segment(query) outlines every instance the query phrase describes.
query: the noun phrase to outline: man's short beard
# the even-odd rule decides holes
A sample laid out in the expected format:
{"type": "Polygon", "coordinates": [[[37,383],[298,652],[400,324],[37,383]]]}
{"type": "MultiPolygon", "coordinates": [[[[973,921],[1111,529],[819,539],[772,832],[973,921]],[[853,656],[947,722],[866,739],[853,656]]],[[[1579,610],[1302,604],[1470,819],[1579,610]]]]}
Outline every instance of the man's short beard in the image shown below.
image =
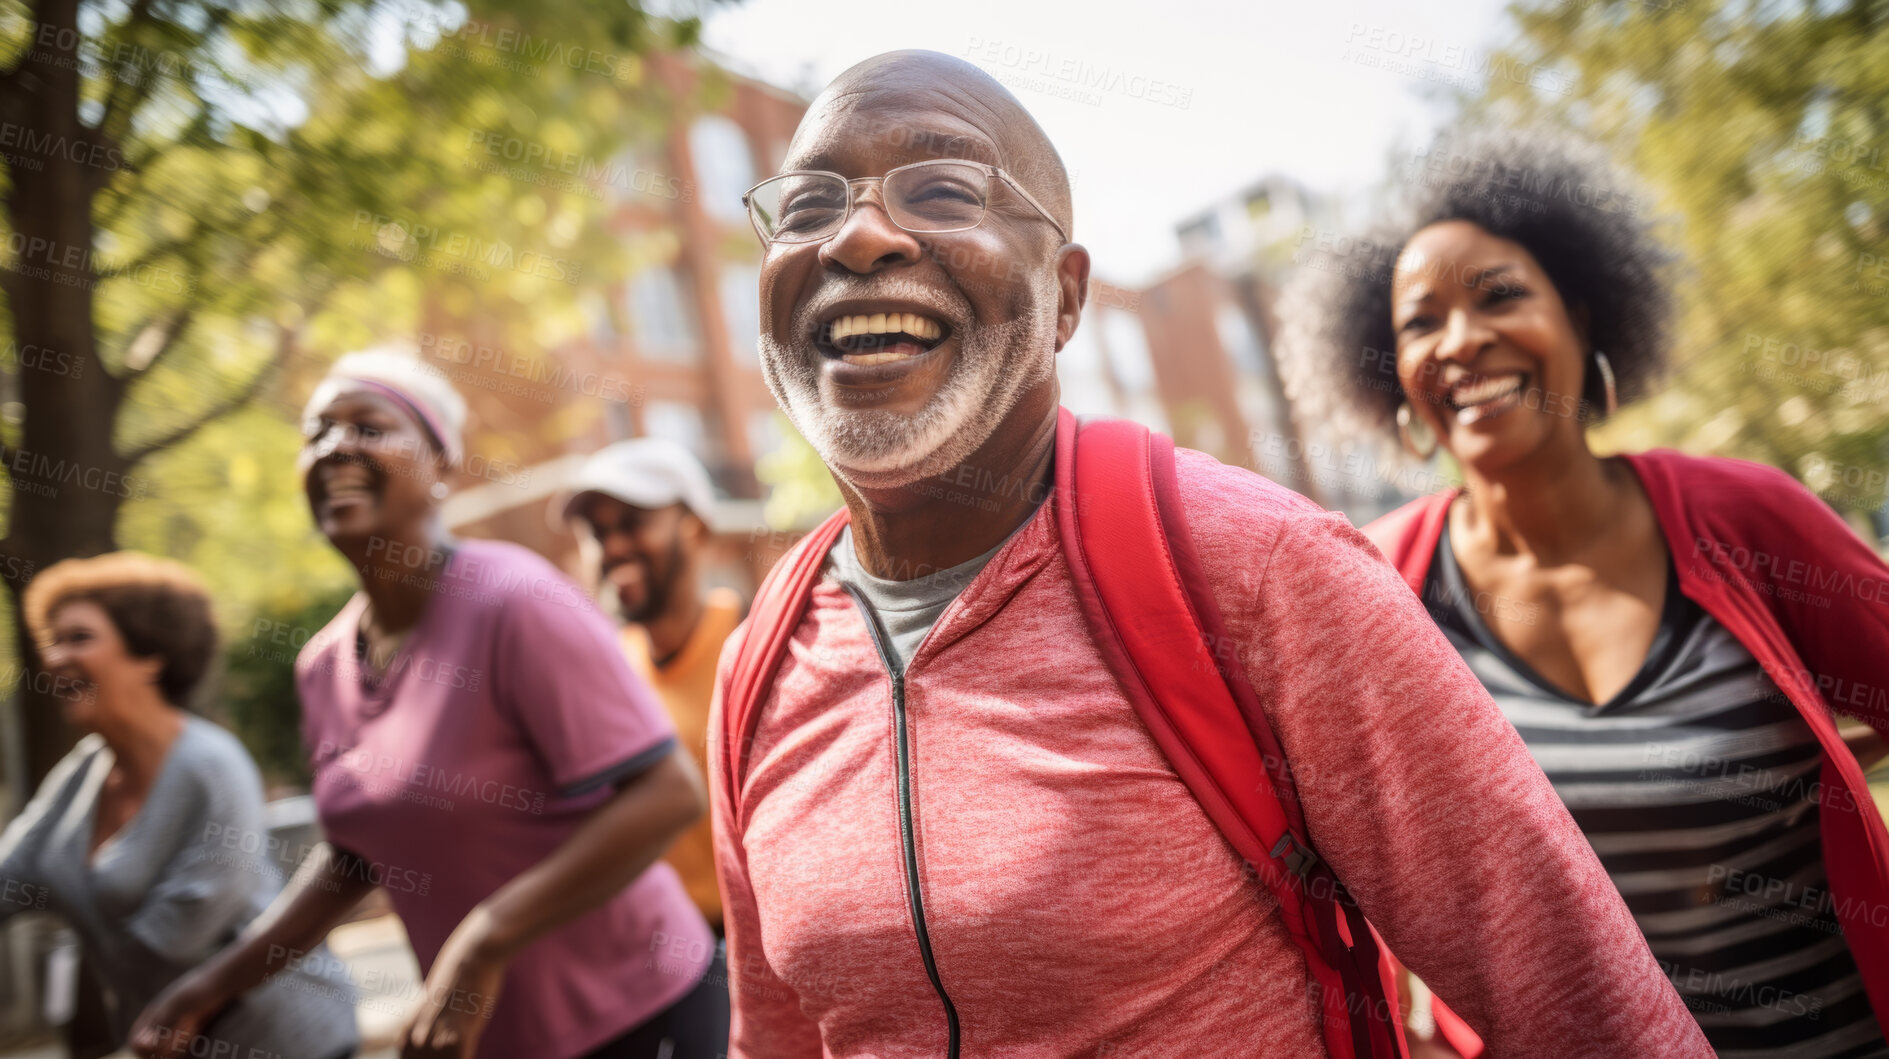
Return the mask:
{"type": "Polygon", "coordinates": [[[641,605],[633,609],[624,606],[620,596],[613,591],[623,621],[633,624],[645,625],[663,616],[670,607],[672,594],[681,569],[673,554],[665,569],[659,573],[653,569],[651,581],[644,600],[641,605]]]}
{"type": "Polygon", "coordinates": [[[678,533],[672,540],[660,569],[653,563],[647,563],[649,578],[644,601],[634,609],[627,606],[607,575],[613,567],[599,566],[597,598],[601,608],[620,623],[646,625],[660,618],[669,610],[683,571],[682,540],[678,533]]]}
{"type": "MultiPolygon", "coordinates": [[[[852,410],[824,405],[819,390],[819,353],[764,333],[760,339],[764,377],[778,404],[835,475],[858,487],[893,489],[943,474],[962,463],[991,437],[1025,393],[1052,375],[1060,288],[1053,273],[1044,273],[1030,285],[1023,311],[1011,321],[961,329],[955,336],[960,346],[947,375],[930,401],[914,415],[874,409],[852,410]]],[[[791,334],[812,335],[815,323],[796,312],[791,334]]]]}

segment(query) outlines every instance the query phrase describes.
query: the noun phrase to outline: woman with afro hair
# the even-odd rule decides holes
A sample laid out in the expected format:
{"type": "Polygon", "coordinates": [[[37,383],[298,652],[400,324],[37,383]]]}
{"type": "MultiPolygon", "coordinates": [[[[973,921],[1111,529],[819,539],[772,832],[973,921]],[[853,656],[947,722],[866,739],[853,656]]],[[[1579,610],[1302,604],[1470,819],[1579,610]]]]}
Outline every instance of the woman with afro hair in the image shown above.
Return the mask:
{"type": "MultiPolygon", "coordinates": [[[[1486,129],[1447,133],[1411,167],[1397,220],[1310,262],[1283,304],[1282,370],[1299,415],[1425,460],[1441,449],[1459,465],[1465,485],[1417,500],[1366,527],[1521,734],[1621,891],[1654,953],[1721,1056],[1885,1056],[1880,1014],[1889,1008],[1889,840],[1857,759],[1881,754],[1873,731],[1846,742],[1837,713],[1889,732],[1889,567],[1822,502],[1783,472],[1751,463],[1657,451],[1601,458],[1588,447],[1587,428],[1648,389],[1667,356],[1672,299],[1668,264],[1638,192],[1593,146],[1545,134],[1486,129]]],[[[1481,1045],[1439,1002],[1435,1023],[1452,1046],[1473,1056],[1481,1045]]]]}

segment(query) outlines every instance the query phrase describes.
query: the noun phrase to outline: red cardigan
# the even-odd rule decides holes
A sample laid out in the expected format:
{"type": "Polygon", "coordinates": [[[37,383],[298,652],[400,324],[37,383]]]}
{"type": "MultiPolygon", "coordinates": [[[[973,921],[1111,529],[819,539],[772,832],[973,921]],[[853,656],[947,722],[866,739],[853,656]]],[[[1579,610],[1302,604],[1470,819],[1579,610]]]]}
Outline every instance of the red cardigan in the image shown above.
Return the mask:
{"type": "MultiPolygon", "coordinates": [[[[1889,1026],[1889,835],[1853,755],[1837,731],[1835,713],[1857,717],[1889,735],[1889,567],[1818,498],[1786,473],[1760,464],[1659,450],[1625,457],[1649,496],[1677,569],[1680,590],[1738,638],[1802,715],[1822,744],[1821,831],[1831,898],[1878,1020],[1889,1026]]],[[[1421,498],[1371,523],[1364,531],[1419,594],[1451,505],[1460,489],[1421,498]]]]}

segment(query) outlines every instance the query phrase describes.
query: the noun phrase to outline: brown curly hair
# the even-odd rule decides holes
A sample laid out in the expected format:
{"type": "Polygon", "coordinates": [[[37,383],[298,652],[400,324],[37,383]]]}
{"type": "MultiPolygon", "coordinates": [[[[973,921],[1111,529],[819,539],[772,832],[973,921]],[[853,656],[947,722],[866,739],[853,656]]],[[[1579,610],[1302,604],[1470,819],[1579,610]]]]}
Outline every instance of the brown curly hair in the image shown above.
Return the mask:
{"type": "Polygon", "coordinates": [[[95,557],[64,560],[44,570],[27,585],[23,600],[24,619],[37,644],[51,639],[52,616],[61,606],[80,601],[91,602],[106,612],[131,655],[145,658],[158,657],[164,661],[157,685],[165,700],[175,706],[185,707],[208,670],[216,652],[217,632],[209,592],[199,577],[183,564],[133,551],[120,551],[95,557]]]}

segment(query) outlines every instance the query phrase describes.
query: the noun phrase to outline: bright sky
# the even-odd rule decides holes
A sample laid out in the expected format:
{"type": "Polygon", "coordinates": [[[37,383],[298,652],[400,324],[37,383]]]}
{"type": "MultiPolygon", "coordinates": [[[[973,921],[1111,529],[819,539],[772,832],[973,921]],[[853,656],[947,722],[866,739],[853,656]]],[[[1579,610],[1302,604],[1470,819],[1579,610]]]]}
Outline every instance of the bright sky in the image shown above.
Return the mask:
{"type": "Polygon", "coordinates": [[[1484,77],[1481,57],[1514,36],[1501,0],[1351,0],[1305,4],[1247,0],[1165,0],[1158,4],[1068,0],[1052,5],[1026,0],[956,0],[949,4],[842,2],[838,0],[749,0],[709,9],[704,42],[733,68],[810,96],[845,67],[878,52],[918,46],[968,58],[1005,82],[1044,127],[1073,175],[1078,240],[1092,249],[1099,277],[1134,284],[1178,262],[1174,225],[1263,176],[1282,172],[1321,192],[1354,198],[1383,178],[1391,151],[1421,145],[1449,112],[1440,99],[1452,80],[1477,88],[1484,77]]]}

